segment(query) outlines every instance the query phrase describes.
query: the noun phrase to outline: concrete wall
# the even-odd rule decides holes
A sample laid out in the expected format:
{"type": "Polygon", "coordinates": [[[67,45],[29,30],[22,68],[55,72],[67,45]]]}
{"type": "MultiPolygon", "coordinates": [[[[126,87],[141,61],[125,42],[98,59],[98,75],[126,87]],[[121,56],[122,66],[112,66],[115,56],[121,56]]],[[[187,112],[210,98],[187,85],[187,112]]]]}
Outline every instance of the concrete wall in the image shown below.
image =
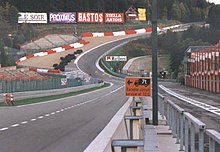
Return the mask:
{"type": "MultiPolygon", "coordinates": [[[[124,116],[126,115],[130,115],[130,109],[129,107],[131,103],[132,99],[133,98],[129,98],[129,99],[123,106],[116,114],[111,120],[109,123],[102,131],[93,141],[84,151],[85,152],[110,152],[112,151],[111,147],[111,143],[112,139],[125,139],[129,138],[127,136],[126,128],[124,120],[124,116]]],[[[116,148],[115,147],[116,152],[117,152],[120,150],[116,148]]]]}

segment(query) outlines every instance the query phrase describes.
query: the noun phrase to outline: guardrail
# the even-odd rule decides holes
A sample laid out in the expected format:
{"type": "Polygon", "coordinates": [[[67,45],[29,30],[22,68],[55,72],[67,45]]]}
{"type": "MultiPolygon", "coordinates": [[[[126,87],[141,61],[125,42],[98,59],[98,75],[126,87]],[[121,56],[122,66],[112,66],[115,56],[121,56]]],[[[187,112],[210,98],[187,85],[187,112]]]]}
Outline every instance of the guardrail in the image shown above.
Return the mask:
{"type": "Polygon", "coordinates": [[[172,134],[175,139],[176,137],[176,142],[181,144],[180,145],[180,151],[189,152],[193,152],[197,151],[200,152],[204,152],[205,135],[209,138],[209,142],[208,147],[209,152],[217,152],[216,147],[216,143],[220,145],[220,133],[214,130],[212,130],[206,129],[206,124],[205,124],[201,121],[193,116],[177,105],[170,100],[166,99],[163,95],[159,94],[158,93],[159,98],[158,103],[159,107],[158,109],[162,116],[162,117],[166,117],[167,121],[167,124],[172,131],[172,134]],[[195,143],[198,142],[198,144],[195,143]]]}
{"type": "MultiPolygon", "coordinates": [[[[65,88],[59,89],[43,90],[32,91],[18,92],[13,93],[14,95],[15,100],[19,100],[23,99],[32,98],[41,97],[51,95],[55,95],[67,93],[71,92],[78,91],[85,89],[87,89],[95,87],[99,87],[105,84],[103,83],[95,83],[93,84],[85,85],[81,86],[65,88]]],[[[0,102],[3,102],[3,97],[4,93],[0,93],[0,102]]]]}

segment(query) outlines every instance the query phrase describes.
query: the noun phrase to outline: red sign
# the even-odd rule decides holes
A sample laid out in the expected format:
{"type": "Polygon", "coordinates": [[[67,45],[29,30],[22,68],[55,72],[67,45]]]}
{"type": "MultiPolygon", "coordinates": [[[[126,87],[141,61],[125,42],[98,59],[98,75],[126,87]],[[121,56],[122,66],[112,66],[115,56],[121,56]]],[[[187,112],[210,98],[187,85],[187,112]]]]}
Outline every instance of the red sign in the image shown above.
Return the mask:
{"type": "Polygon", "coordinates": [[[124,23],[124,14],[122,13],[105,13],[105,23],[124,23]]]}
{"type": "Polygon", "coordinates": [[[106,61],[112,61],[112,57],[110,56],[106,56],[106,61]]]}
{"type": "Polygon", "coordinates": [[[84,12],[79,12],[77,13],[78,15],[78,22],[93,23],[102,23],[103,21],[103,13],[98,13],[84,12]]]}

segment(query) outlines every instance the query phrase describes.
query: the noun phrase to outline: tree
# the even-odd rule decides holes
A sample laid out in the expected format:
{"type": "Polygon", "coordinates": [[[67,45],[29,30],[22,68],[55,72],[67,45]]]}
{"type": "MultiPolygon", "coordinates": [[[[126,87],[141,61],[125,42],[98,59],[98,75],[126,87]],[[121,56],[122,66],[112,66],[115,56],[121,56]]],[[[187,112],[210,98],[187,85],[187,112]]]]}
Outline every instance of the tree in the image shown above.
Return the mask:
{"type": "Polygon", "coordinates": [[[8,57],[4,49],[4,44],[2,40],[0,42],[0,62],[1,66],[7,66],[8,58],[8,57]]]}
{"type": "Polygon", "coordinates": [[[180,4],[177,2],[175,2],[172,6],[172,19],[177,20],[181,20],[181,11],[180,4]]]}
{"type": "Polygon", "coordinates": [[[218,5],[211,5],[210,9],[209,10],[207,21],[210,25],[212,27],[210,28],[218,29],[219,31],[220,27],[220,6],[218,5]]]}
{"type": "Polygon", "coordinates": [[[95,5],[96,7],[95,6],[93,11],[101,12],[105,12],[105,9],[104,0],[98,0],[100,1],[96,1],[95,5]]]}
{"type": "Polygon", "coordinates": [[[1,20],[3,20],[9,24],[7,25],[9,25],[14,29],[16,29],[18,20],[18,12],[17,8],[10,4],[11,3],[5,2],[7,3],[3,3],[0,7],[0,12],[1,20]]]}

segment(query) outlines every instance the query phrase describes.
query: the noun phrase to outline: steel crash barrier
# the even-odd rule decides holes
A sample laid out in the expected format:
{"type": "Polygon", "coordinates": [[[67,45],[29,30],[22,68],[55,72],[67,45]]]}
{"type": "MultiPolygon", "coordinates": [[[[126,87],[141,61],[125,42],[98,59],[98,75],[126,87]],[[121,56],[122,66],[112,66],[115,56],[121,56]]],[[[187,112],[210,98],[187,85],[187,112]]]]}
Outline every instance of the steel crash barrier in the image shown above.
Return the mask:
{"type": "Polygon", "coordinates": [[[159,94],[158,97],[158,104],[159,108],[158,109],[162,116],[166,118],[167,120],[167,124],[172,131],[172,134],[175,139],[176,137],[176,142],[181,144],[180,145],[180,151],[189,152],[193,152],[197,151],[199,152],[203,152],[208,150],[210,152],[216,152],[220,149],[215,148],[220,145],[220,133],[214,130],[206,129],[206,124],[205,124],[183,109],[174,103],[170,100],[167,100],[163,95],[159,94]],[[207,136],[209,140],[208,144],[205,144],[205,137],[207,136]],[[204,149],[207,148],[207,150],[204,149]]]}
{"type": "Polygon", "coordinates": [[[128,138],[118,138],[116,139],[112,138],[111,145],[111,151],[114,152],[149,152],[147,151],[157,152],[159,151],[157,137],[156,139],[157,133],[155,127],[156,126],[151,125],[150,121],[151,117],[149,113],[150,110],[151,112],[151,106],[149,103],[151,102],[150,98],[149,98],[145,100],[142,98],[136,99],[138,98],[133,98],[133,100],[130,106],[130,110],[129,115],[125,115],[124,117],[124,121],[127,137],[128,138]],[[147,100],[148,102],[145,101],[147,100]]]}

